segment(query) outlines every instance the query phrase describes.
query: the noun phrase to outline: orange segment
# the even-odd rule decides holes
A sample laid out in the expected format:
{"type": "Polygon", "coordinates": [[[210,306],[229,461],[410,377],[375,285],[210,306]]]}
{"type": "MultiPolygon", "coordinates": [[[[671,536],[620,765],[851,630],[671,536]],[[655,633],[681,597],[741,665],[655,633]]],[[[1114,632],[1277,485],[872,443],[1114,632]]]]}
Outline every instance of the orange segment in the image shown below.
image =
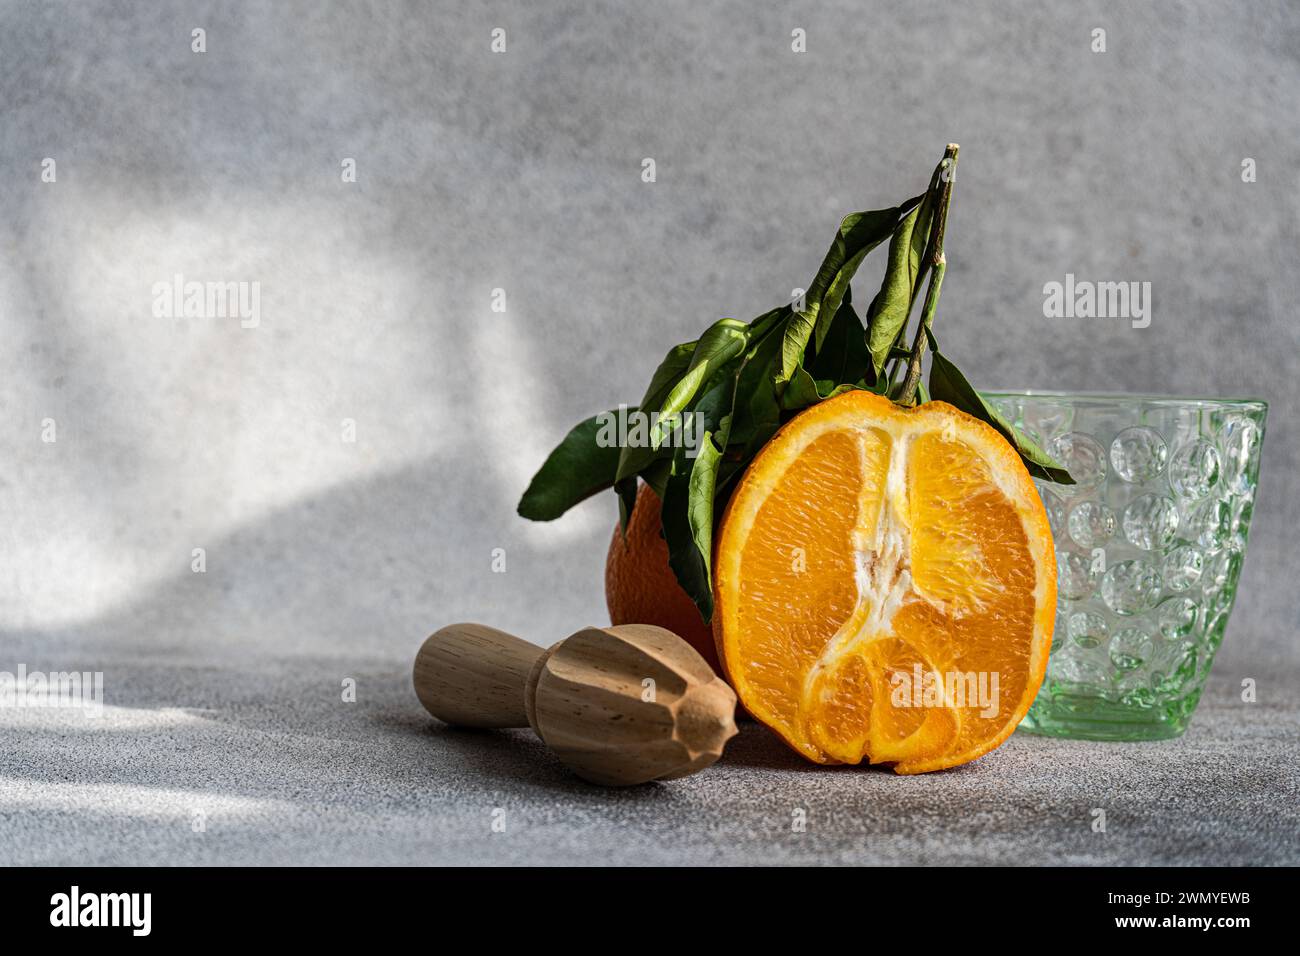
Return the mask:
{"type": "Polygon", "coordinates": [[[858,391],[821,403],[789,422],[752,462],[730,503],[716,545],[714,631],[723,668],[745,706],[804,756],[819,763],[891,763],[903,774],[967,763],[1003,742],[1027,710],[1044,674],[1055,609],[1055,562],[1044,508],[1017,454],[993,429],[941,402],[904,410],[881,397],[858,391]]]}
{"type": "Polygon", "coordinates": [[[805,674],[789,667],[789,660],[815,659],[855,608],[854,554],[841,544],[851,536],[857,517],[857,488],[861,482],[859,443],[854,435],[832,432],[811,443],[766,494],[740,564],[753,599],[739,609],[740,625],[750,637],[747,682],[765,710],[793,726],[805,674]],[[791,593],[791,581],[803,585],[798,594],[791,593]]]}

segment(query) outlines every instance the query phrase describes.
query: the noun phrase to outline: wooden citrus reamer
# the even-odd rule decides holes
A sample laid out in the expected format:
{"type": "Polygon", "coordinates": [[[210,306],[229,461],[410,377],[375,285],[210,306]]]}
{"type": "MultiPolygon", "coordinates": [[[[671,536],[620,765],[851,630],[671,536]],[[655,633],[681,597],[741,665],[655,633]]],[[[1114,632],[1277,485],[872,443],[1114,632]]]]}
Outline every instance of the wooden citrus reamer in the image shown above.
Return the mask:
{"type": "Polygon", "coordinates": [[[648,625],[587,627],[547,649],[482,624],[462,623],[442,628],[426,640],[416,656],[413,678],[418,699],[433,716],[448,723],[467,727],[502,728],[530,726],[564,763],[585,780],[602,785],[629,785],[684,776],[716,762],[727,740],[737,732],[734,720],[736,695],[695,650],[671,631],[648,625]]]}

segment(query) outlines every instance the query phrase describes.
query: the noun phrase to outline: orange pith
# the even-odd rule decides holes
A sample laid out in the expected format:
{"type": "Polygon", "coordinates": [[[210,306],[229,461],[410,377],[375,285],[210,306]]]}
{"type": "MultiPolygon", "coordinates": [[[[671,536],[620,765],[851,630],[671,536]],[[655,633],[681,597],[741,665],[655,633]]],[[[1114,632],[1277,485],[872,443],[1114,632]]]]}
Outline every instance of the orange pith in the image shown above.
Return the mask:
{"type": "Polygon", "coordinates": [[[714,631],[723,668],[744,705],[802,755],[819,763],[892,763],[899,773],[918,773],[966,763],[996,747],[1013,731],[1037,692],[1045,671],[1055,612],[1055,564],[1048,522],[1038,495],[1018,455],[994,429],[940,401],[905,410],[882,397],[857,390],[816,405],[787,424],[754,459],[731,500],[716,543],[714,631]]]}

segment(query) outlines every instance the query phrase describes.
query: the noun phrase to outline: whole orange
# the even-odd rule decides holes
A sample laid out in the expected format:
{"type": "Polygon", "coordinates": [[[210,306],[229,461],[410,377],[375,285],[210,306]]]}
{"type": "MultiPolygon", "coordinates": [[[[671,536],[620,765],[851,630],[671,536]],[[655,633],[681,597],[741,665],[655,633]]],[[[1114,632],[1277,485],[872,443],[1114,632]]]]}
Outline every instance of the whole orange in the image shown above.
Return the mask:
{"type": "Polygon", "coordinates": [[[651,624],[670,630],[685,640],[706,659],[716,673],[720,671],[712,629],[702,618],[698,608],[679,584],[669,564],[668,547],[662,535],[661,501],[649,486],[642,484],[624,536],[615,525],[607,557],[605,581],[606,600],[612,624],[651,624]]]}

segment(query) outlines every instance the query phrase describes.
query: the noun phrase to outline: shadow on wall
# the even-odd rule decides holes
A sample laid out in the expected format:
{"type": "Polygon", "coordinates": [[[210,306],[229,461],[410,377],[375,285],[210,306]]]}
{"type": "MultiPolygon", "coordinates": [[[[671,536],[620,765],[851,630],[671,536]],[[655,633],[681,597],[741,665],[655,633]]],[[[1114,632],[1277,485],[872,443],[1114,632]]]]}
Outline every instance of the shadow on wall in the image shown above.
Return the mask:
{"type": "Polygon", "coordinates": [[[457,461],[431,459],[307,497],[206,545],[206,572],[192,572],[188,553],[176,556],[184,570],[159,582],[142,596],[83,623],[15,633],[35,663],[53,657],[79,669],[99,660],[117,664],[183,660],[227,666],[243,661],[303,657],[352,661],[362,666],[410,661],[422,639],[438,627],[457,620],[483,620],[540,644],[550,643],[586,624],[608,622],[603,600],[603,566],[608,532],[592,516],[614,508],[604,495],[581,506],[592,510],[582,521],[601,530],[576,536],[536,534],[525,520],[476,494],[457,461]],[[505,571],[494,571],[494,549],[504,550],[505,571]]]}

